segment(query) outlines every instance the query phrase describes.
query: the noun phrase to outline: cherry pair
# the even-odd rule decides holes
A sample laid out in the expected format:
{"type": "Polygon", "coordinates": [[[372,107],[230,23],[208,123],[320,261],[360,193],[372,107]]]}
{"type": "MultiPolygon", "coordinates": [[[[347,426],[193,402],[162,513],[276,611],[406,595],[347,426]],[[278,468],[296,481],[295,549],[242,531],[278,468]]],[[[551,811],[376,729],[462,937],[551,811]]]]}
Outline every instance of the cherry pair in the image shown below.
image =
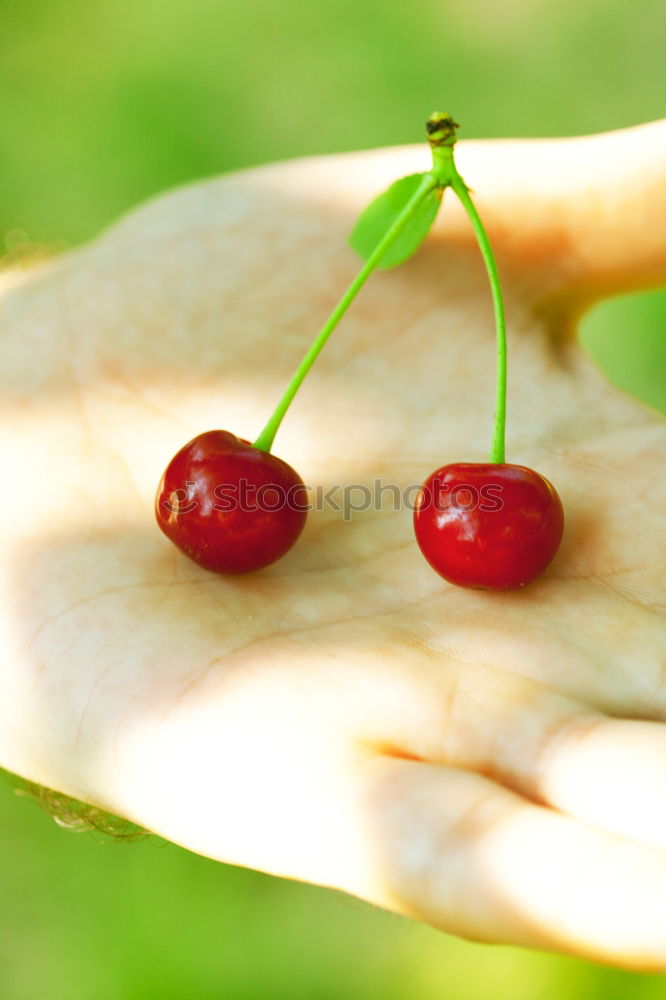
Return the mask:
{"type": "Polygon", "coordinates": [[[400,179],[363,211],[349,241],[366,261],[304,357],[262,434],[253,444],[226,431],[213,430],[197,436],[178,452],[164,472],[156,497],[156,518],[161,529],[183,552],[205,568],[220,573],[245,573],[267,566],[285,554],[297,540],[307,519],[307,490],[294,468],[270,453],[275,434],[295,394],[336,325],[374,268],[395,266],[410,257],[425,238],[438,212],[443,190],[450,185],[468,213],[487,268],[495,309],[498,355],[494,435],[489,464],[456,463],[439,468],[424,482],[414,514],[414,530],[420,549],[431,566],[448,581],[463,586],[502,590],[523,587],[542,572],[558,550],[563,530],[563,510],[557,492],[545,478],[529,468],[504,462],[506,395],[506,327],[499,279],[489,240],[452,156],[457,126],[449,114],[435,113],[428,119],[427,128],[433,159],[432,170],[400,179]]]}
{"type": "MultiPolygon", "coordinates": [[[[306,522],[308,502],[306,488],[296,471],[282,460],[223,430],[211,430],[192,439],[170,462],[157,492],[156,516],[161,529],[184,553],[207,569],[220,573],[245,573],[265,567],[285,554],[297,540],[306,522]]],[[[461,586],[506,589],[523,586],[537,576],[553,558],[561,539],[563,518],[559,497],[550,483],[530,468],[508,464],[482,464],[458,463],[435,471],[424,484],[414,517],[416,539],[429,564],[446,579],[461,586]]]]}

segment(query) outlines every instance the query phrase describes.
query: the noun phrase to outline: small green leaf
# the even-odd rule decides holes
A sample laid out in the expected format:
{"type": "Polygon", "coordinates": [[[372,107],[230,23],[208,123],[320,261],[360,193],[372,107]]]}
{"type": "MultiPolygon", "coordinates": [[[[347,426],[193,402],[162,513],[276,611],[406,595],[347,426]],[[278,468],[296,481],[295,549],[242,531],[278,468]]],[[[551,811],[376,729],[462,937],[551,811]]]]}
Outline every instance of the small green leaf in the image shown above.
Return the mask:
{"type": "MultiPolygon", "coordinates": [[[[369,204],[359,217],[350,237],[350,245],[366,261],[387,231],[415,193],[425,174],[414,174],[399,179],[369,204]]],[[[379,261],[378,268],[385,269],[399,265],[414,253],[426,237],[436,217],[442,199],[442,189],[436,188],[427,195],[414,211],[402,230],[379,261]]]]}

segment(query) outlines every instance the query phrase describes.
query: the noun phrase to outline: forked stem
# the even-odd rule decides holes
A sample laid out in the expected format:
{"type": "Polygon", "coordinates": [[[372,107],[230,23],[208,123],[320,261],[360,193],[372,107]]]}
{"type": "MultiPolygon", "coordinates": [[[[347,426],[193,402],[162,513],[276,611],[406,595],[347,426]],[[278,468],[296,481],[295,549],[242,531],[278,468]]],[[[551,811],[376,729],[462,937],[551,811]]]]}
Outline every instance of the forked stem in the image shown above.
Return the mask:
{"type": "Polygon", "coordinates": [[[485,265],[490,285],[495,315],[497,354],[495,416],[490,459],[491,463],[504,463],[505,457],[507,358],[506,324],[503,300],[497,267],[489,239],[466,185],[455,165],[453,153],[458,125],[450,115],[437,112],[430,116],[426,125],[433,158],[432,170],[424,174],[415,192],[387,230],[341,298],[307,351],[266,425],[254,443],[255,448],[269,452],[278,429],[295,395],[331,334],[364,284],[424,199],[435,190],[451,187],[461,202],[471,222],[485,265]]]}

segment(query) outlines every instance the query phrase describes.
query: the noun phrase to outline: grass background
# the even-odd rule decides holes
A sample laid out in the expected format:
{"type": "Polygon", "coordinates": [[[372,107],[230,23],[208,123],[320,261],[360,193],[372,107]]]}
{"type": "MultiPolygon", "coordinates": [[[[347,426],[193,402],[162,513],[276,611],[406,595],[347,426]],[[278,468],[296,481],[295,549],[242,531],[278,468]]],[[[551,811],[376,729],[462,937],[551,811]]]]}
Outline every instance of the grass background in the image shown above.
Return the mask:
{"type": "MultiPolygon", "coordinates": [[[[661,0],[333,0],[322,2],[248,0],[0,0],[0,247],[10,258],[30,241],[63,248],[84,240],[144,198],[191,179],[281,158],[419,140],[422,119],[436,106],[450,108],[464,125],[463,137],[575,135],[631,125],[662,116],[666,76],[662,39],[666,18],[661,0]]],[[[665,977],[625,973],[563,958],[462,942],[334,893],[220,865],[159,842],[114,843],[97,835],[65,833],[35,806],[14,796],[10,783],[0,782],[0,1000],[158,1000],[306,1000],[405,1000],[551,1000],[641,1000],[666,996],[665,977]]],[[[583,342],[617,383],[666,411],[666,301],[664,291],[610,301],[592,311],[583,323],[583,342]]]]}

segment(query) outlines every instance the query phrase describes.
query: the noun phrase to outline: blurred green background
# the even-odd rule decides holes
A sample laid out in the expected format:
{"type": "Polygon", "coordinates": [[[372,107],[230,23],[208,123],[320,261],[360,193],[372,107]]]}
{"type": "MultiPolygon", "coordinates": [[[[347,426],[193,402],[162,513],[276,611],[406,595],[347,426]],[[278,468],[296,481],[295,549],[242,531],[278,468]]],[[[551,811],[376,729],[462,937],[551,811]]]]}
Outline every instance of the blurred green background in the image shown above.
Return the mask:
{"type": "MultiPolygon", "coordinates": [[[[11,259],[31,242],[59,248],[84,240],[141,200],[184,181],[274,159],[419,140],[422,119],[436,106],[449,107],[464,124],[463,136],[549,136],[601,131],[661,117],[666,83],[663,38],[666,19],[662,0],[416,0],[329,0],[325,5],[294,0],[187,0],[0,0],[0,246],[11,259]]],[[[0,783],[0,1000],[169,1000],[173,998],[408,1000],[512,1000],[649,998],[666,996],[664,977],[635,975],[567,959],[461,942],[334,893],[212,863],[175,847],[151,842],[123,843],[63,831],[34,805],[13,795],[10,784],[0,783]]],[[[614,381],[666,411],[666,303],[664,291],[610,301],[592,311],[583,324],[583,341],[614,381]]]]}

